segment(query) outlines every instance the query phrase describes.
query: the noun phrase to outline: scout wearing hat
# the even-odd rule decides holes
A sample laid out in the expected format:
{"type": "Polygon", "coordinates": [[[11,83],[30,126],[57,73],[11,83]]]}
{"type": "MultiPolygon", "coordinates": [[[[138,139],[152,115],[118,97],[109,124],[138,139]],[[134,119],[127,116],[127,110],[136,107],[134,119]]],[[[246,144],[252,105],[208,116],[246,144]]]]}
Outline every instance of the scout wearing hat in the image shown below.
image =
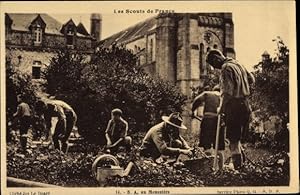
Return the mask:
{"type": "Polygon", "coordinates": [[[161,155],[172,156],[177,156],[181,154],[191,155],[192,153],[186,141],[180,136],[179,129],[188,129],[181,123],[183,122],[182,118],[179,113],[173,113],[168,116],[162,116],[162,122],[152,127],[147,133],[143,140],[142,145],[140,148],[140,155],[146,157],[150,157],[154,159],[158,159],[161,155]]]}
{"type": "Polygon", "coordinates": [[[132,141],[131,137],[127,135],[128,127],[128,123],[122,117],[123,113],[121,109],[117,108],[111,111],[111,118],[109,121],[105,132],[105,136],[107,141],[107,146],[105,146],[111,150],[115,151],[117,150],[119,146],[125,146],[126,150],[129,151],[131,150],[132,141]]]}

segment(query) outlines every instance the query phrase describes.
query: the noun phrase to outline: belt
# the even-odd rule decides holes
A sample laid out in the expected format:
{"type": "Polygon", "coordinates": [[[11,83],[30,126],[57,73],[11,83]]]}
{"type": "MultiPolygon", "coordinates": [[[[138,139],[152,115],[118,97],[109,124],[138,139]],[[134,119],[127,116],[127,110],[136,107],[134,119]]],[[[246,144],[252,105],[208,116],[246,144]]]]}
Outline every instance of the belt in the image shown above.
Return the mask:
{"type": "Polygon", "coordinates": [[[204,117],[217,117],[218,116],[217,113],[213,112],[205,112],[204,115],[204,117]]]}

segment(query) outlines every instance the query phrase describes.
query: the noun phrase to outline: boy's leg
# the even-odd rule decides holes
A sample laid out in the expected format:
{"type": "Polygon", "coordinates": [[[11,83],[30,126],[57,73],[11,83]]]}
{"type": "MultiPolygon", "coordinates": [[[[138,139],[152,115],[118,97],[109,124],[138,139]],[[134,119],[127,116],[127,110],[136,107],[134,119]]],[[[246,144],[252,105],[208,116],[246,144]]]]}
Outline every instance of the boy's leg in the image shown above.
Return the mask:
{"type": "Polygon", "coordinates": [[[240,145],[240,141],[230,141],[230,147],[229,145],[230,149],[233,163],[235,169],[240,169],[242,165],[242,157],[240,145]]]}
{"type": "Polygon", "coordinates": [[[63,122],[62,120],[58,120],[55,127],[54,133],[52,139],[53,139],[53,143],[56,150],[57,149],[61,150],[59,142],[59,136],[61,136],[61,134],[63,131],[63,122]]]}
{"type": "Polygon", "coordinates": [[[27,147],[27,134],[30,127],[30,118],[28,117],[24,117],[20,119],[20,141],[22,152],[25,152],[27,147]]]}
{"type": "Polygon", "coordinates": [[[219,170],[223,170],[224,166],[224,150],[219,150],[218,153],[218,164],[219,170]]]}
{"type": "Polygon", "coordinates": [[[214,126],[212,126],[213,122],[210,118],[203,118],[202,122],[201,123],[201,127],[199,141],[199,147],[203,147],[204,148],[204,152],[209,156],[212,154],[211,147],[212,144],[214,139],[213,140],[213,136],[215,138],[211,129],[214,129],[214,126]]]}
{"type": "Polygon", "coordinates": [[[75,125],[77,118],[75,114],[74,115],[71,113],[67,113],[66,116],[66,129],[64,137],[61,139],[62,145],[62,150],[65,154],[67,152],[68,146],[68,140],[73,129],[75,125]]]}

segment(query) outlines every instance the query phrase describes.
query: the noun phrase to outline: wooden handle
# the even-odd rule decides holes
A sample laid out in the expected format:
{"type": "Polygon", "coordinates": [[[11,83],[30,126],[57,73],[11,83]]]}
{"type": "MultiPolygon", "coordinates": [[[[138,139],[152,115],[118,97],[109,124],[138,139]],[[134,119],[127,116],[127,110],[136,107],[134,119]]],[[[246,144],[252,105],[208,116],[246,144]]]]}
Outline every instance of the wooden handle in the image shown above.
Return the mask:
{"type": "Polygon", "coordinates": [[[218,115],[217,124],[216,134],[215,147],[215,151],[214,162],[213,166],[214,170],[217,170],[217,155],[218,151],[219,139],[220,123],[220,119],[221,119],[220,115],[218,115]]]}

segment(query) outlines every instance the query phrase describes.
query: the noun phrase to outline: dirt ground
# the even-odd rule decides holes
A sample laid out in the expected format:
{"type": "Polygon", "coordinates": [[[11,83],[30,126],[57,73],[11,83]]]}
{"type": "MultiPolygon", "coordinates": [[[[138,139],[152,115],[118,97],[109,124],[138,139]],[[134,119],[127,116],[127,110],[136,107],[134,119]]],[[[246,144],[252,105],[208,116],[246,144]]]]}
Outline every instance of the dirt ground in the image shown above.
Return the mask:
{"type": "MultiPolygon", "coordinates": [[[[245,152],[248,158],[256,164],[252,165],[248,160],[241,171],[237,172],[227,169],[216,174],[211,173],[207,174],[200,170],[196,173],[184,167],[177,168],[163,163],[159,164],[138,158],[134,155],[137,153],[138,147],[134,148],[131,155],[122,154],[117,157],[122,167],[126,167],[129,161],[134,161],[136,165],[127,177],[120,177],[116,176],[108,179],[103,186],[179,186],[183,187],[190,186],[262,186],[266,185],[275,186],[280,186],[289,185],[289,157],[287,153],[283,152],[277,152],[266,149],[256,148],[252,145],[246,143],[245,148],[245,152]]],[[[31,154],[21,155],[17,152],[18,144],[7,144],[7,172],[8,176],[62,186],[74,187],[76,186],[95,187],[99,185],[92,172],[92,164],[97,156],[103,154],[103,148],[92,144],[83,143],[76,152],[71,150],[68,154],[63,154],[56,150],[45,147],[39,146],[33,149],[31,154]]],[[[229,155],[227,150],[226,154],[229,155]]]]}

